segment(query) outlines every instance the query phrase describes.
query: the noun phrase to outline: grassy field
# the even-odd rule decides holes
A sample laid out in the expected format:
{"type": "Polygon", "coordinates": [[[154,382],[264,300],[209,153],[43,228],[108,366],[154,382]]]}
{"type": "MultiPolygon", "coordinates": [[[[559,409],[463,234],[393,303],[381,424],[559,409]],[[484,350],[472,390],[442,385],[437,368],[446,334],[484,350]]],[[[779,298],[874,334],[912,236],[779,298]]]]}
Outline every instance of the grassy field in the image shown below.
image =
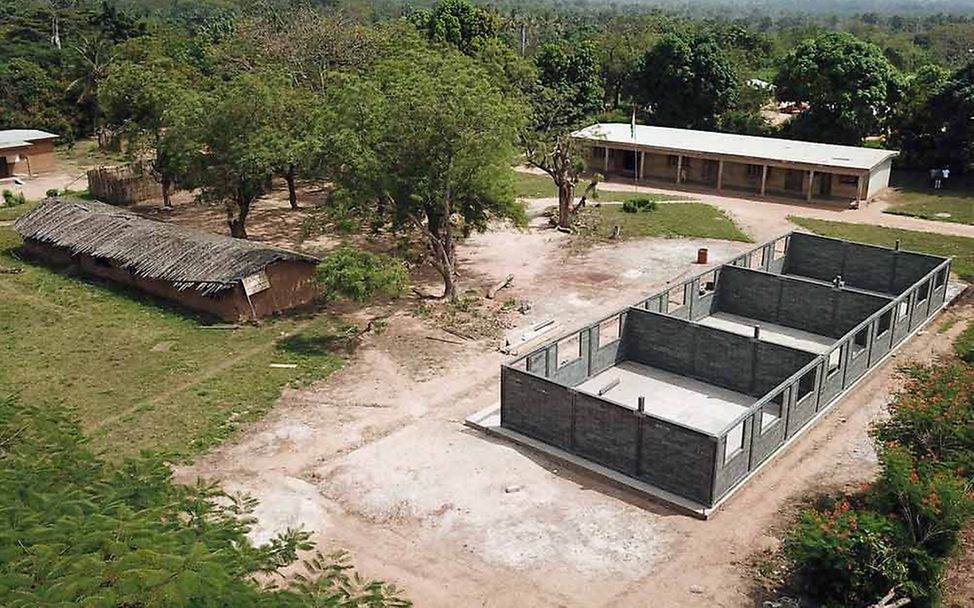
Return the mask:
{"type": "Polygon", "coordinates": [[[16,219],[28,211],[34,208],[38,203],[37,201],[28,201],[27,203],[12,207],[0,206],[0,221],[11,221],[16,219]]]}
{"type": "Polygon", "coordinates": [[[175,310],[136,292],[88,281],[18,260],[12,254],[21,241],[8,227],[0,230],[0,393],[19,392],[24,400],[54,402],[73,409],[96,450],[114,458],[148,448],[172,453],[175,458],[186,458],[215,444],[232,432],[236,425],[258,418],[270,408],[286,384],[307,382],[324,376],[341,366],[342,327],[331,317],[281,319],[233,330],[203,329],[204,320],[175,310]],[[270,363],[296,364],[294,369],[269,368],[270,363]],[[17,274],[1,271],[21,268],[17,274]]]}
{"type": "MultiPolygon", "coordinates": [[[[550,198],[556,198],[558,194],[557,189],[549,175],[538,175],[520,172],[515,172],[515,188],[516,196],[523,199],[550,198]]],[[[676,197],[659,194],[645,194],[628,191],[607,190],[599,186],[596,200],[607,202],[621,202],[639,196],[648,196],[660,201],[671,200],[689,200],[690,197],[676,197]]]]}
{"type": "Polygon", "coordinates": [[[665,203],[658,205],[656,210],[637,213],[625,213],[620,205],[608,205],[586,209],[579,218],[580,234],[601,239],[609,239],[616,225],[621,229],[620,235],[622,239],[654,236],[671,237],[697,237],[749,242],[749,238],[719,209],[710,205],[699,203],[665,203]]]}
{"type": "Polygon", "coordinates": [[[795,217],[790,217],[789,220],[817,234],[886,246],[893,246],[900,239],[902,249],[954,257],[952,268],[959,277],[968,281],[974,280],[974,239],[970,238],[866,225],[795,217]]]}
{"type": "Polygon", "coordinates": [[[934,190],[929,186],[926,176],[915,172],[901,172],[894,175],[894,185],[898,190],[890,196],[891,206],[884,212],[889,213],[917,217],[930,220],[969,224],[974,224],[974,183],[965,177],[950,178],[948,189],[934,190]],[[938,214],[949,214],[949,217],[938,217],[938,214]]]}

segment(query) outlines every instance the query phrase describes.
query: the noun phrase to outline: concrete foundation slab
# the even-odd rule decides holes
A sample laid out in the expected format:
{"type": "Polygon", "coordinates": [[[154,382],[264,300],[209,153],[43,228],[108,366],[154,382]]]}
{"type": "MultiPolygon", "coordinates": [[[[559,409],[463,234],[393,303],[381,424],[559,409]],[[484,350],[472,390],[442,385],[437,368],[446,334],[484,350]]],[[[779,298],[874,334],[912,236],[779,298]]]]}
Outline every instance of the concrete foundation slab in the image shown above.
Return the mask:
{"type": "Polygon", "coordinates": [[[836,342],[834,338],[740,316],[722,312],[717,312],[699,320],[699,324],[728,332],[746,336],[753,336],[755,326],[760,327],[760,340],[794,349],[817,354],[823,354],[829,351],[836,342]]]}
{"type": "Polygon", "coordinates": [[[754,404],[754,397],[716,386],[691,378],[630,361],[625,361],[589,379],[575,388],[580,392],[603,398],[635,410],[640,396],[645,397],[645,413],[703,432],[717,434],[754,404]]]}

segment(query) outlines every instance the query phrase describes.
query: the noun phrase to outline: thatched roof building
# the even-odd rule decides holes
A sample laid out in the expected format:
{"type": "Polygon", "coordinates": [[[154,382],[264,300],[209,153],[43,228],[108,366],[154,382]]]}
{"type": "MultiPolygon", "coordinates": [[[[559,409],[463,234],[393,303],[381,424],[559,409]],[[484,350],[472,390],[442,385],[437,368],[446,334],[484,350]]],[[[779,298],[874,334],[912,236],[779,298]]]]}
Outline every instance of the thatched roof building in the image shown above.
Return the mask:
{"type": "Polygon", "coordinates": [[[305,303],[314,297],[313,274],[318,258],[279,248],[208,233],[149,219],[104,203],[64,198],[50,198],[18,219],[14,226],[24,239],[28,251],[50,261],[79,264],[86,272],[133,285],[151,293],[179,301],[192,308],[201,309],[225,318],[242,318],[272,313],[305,303]]]}

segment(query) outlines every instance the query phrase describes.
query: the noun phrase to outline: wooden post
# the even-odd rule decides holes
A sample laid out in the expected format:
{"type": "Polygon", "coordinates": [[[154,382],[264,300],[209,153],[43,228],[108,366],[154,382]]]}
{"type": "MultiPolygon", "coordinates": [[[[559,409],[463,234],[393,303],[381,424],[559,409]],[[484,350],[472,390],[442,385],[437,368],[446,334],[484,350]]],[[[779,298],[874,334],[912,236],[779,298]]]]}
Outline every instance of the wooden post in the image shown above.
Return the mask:
{"type": "Polygon", "coordinates": [[[809,170],[808,177],[809,178],[808,183],[808,187],[806,195],[806,199],[809,203],[812,199],[813,188],[814,182],[814,177],[815,173],[814,170],[809,170]]]}
{"type": "Polygon", "coordinates": [[[679,184],[681,183],[682,172],[683,156],[682,154],[678,156],[677,168],[676,175],[676,183],[679,184]]]}
{"type": "Polygon", "coordinates": [[[760,195],[765,196],[768,171],[769,168],[767,164],[763,164],[762,175],[760,189],[760,195]]]}
{"type": "Polygon", "coordinates": [[[722,181],[724,165],[724,161],[722,159],[718,161],[718,167],[716,187],[717,191],[720,192],[722,188],[722,181]]]}

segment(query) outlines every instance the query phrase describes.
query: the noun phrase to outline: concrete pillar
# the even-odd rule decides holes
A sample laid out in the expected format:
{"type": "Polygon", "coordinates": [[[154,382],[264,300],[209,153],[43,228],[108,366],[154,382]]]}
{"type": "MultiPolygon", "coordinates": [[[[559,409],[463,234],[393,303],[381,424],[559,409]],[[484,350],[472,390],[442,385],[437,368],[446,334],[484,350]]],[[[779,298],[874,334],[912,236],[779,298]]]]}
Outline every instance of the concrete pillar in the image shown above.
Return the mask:
{"type": "Polygon", "coordinates": [[[814,170],[809,170],[808,175],[808,187],[806,195],[806,199],[809,203],[812,199],[813,190],[814,182],[814,176],[815,174],[814,170]]]}
{"type": "Polygon", "coordinates": [[[768,172],[769,168],[767,164],[764,164],[762,170],[762,175],[760,189],[760,195],[764,197],[766,190],[766,185],[768,172]]]}
{"type": "Polygon", "coordinates": [[[637,176],[639,180],[642,180],[644,175],[645,152],[641,151],[642,152],[638,152],[639,156],[638,172],[637,176]]]}
{"type": "Polygon", "coordinates": [[[722,159],[718,161],[718,167],[716,187],[717,191],[720,192],[722,188],[722,181],[724,165],[724,161],[722,159]]]}
{"type": "Polygon", "coordinates": [[[676,175],[676,184],[680,184],[682,180],[682,176],[683,154],[679,155],[678,156],[677,168],[676,175]]]}
{"type": "Polygon", "coordinates": [[[859,175],[857,181],[857,194],[856,199],[857,207],[862,201],[865,196],[863,192],[863,187],[864,181],[862,175],[859,175]]]}
{"type": "Polygon", "coordinates": [[[608,174],[609,164],[609,155],[610,151],[608,147],[608,146],[605,147],[604,158],[604,174],[608,174]]]}

